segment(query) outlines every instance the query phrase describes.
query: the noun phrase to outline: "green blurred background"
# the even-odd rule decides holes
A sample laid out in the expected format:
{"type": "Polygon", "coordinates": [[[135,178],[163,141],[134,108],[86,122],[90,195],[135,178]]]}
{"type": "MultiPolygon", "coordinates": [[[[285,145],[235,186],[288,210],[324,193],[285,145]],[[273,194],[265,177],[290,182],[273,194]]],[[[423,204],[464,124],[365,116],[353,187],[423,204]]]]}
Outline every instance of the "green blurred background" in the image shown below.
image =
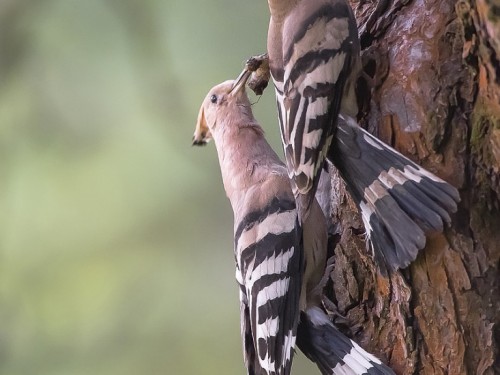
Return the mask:
{"type": "MultiPolygon", "coordinates": [[[[239,307],[232,252],[232,213],[222,188],[214,145],[200,149],[190,147],[199,105],[210,88],[219,82],[236,77],[247,57],[264,51],[268,19],[267,2],[235,0],[134,0],[0,0],[0,373],[5,375],[44,374],[243,374],[239,326],[239,307]]],[[[279,145],[273,95],[269,89],[254,108],[275,148],[279,145]]],[[[296,373],[317,372],[302,358],[296,361],[296,373]]]]}

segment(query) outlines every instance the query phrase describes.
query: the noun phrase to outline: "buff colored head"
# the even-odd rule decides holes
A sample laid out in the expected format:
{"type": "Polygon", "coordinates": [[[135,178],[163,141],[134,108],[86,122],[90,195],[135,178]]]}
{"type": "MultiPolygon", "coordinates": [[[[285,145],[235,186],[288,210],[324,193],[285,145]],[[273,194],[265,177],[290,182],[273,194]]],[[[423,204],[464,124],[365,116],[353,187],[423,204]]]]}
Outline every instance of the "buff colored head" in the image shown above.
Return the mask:
{"type": "Polygon", "coordinates": [[[196,127],[193,138],[193,145],[199,146],[204,145],[213,138],[214,132],[220,130],[220,127],[229,124],[239,124],[244,122],[245,117],[249,117],[248,120],[252,122],[255,121],[251,112],[251,105],[245,89],[246,82],[252,73],[245,69],[236,80],[232,80],[226,81],[212,88],[205,98],[199,112],[196,127]]]}

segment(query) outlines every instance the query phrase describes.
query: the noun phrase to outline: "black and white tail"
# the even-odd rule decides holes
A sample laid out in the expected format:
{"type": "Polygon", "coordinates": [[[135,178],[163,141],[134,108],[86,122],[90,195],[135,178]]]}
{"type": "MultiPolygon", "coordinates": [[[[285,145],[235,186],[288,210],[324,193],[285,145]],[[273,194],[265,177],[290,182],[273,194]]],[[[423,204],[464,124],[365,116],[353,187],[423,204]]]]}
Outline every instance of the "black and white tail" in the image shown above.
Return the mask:
{"type": "Polygon", "coordinates": [[[357,125],[353,119],[339,116],[337,131],[328,156],[346,182],[347,188],[360,210],[368,238],[372,245],[373,255],[382,272],[395,270],[406,267],[416,258],[418,251],[424,247],[426,242],[426,233],[443,230],[443,222],[450,223],[450,213],[455,212],[460,198],[457,189],[416,164],[357,125]]]}
{"type": "Polygon", "coordinates": [[[323,375],[360,375],[364,374],[375,375],[396,375],[393,371],[385,365],[377,358],[363,349],[357,344],[341,333],[330,321],[325,313],[318,307],[313,307],[301,313],[301,320],[299,324],[297,338],[297,345],[302,352],[311,360],[315,362],[323,375]]]}

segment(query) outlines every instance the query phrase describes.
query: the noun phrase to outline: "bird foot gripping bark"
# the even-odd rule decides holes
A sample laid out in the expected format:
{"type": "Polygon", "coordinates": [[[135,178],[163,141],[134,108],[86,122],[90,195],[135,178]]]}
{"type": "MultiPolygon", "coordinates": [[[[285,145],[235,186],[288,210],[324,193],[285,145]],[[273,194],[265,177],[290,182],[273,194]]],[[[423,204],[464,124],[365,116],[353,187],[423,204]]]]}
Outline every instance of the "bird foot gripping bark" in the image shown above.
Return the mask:
{"type": "Polygon", "coordinates": [[[322,302],[324,307],[328,312],[335,322],[341,324],[345,325],[349,325],[349,320],[343,315],[339,312],[338,308],[335,303],[328,298],[323,292],[329,280],[335,264],[335,256],[331,256],[327,261],[324,273],[322,278],[316,287],[312,289],[311,294],[314,295],[320,296],[322,302]]]}
{"type": "Polygon", "coordinates": [[[320,281],[317,286],[313,288],[312,293],[315,295],[323,295],[323,290],[326,286],[327,283],[330,278],[331,273],[333,270],[335,263],[335,258],[336,257],[332,256],[327,260],[327,262],[324,273],[320,281]]]}
{"type": "Polygon", "coordinates": [[[270,79],[270,73],[268,53],[264,53],[264,54],[253,56],[248,59],[245,65],[245,69],[253,73],[252,74],[247,84],[250,89],[257,95],[261,95],[267,86],[270,79]]]}

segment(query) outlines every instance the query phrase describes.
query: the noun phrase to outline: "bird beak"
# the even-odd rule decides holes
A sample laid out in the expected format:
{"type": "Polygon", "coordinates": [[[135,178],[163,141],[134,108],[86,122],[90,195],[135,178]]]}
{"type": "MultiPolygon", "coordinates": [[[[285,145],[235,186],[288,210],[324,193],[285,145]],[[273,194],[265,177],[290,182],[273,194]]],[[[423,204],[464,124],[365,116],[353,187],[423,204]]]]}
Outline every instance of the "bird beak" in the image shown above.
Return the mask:
{"type": "Polygon", "coordinates": [[[236,80],[234,80],[233,84],[228,94],[232,96],[236,95],[237,94],[243,89],[244,89],[245,85],[252,73],[252,72],[247,69],[244,69],[240,74],[236,80]]]}
{"type": "Polygon", "coordinates": [[[193,137],[192,146],[205,146],[212,137],[205,118],[203,104],[199,112],[196,126],[195,131],[193,137]]]}

